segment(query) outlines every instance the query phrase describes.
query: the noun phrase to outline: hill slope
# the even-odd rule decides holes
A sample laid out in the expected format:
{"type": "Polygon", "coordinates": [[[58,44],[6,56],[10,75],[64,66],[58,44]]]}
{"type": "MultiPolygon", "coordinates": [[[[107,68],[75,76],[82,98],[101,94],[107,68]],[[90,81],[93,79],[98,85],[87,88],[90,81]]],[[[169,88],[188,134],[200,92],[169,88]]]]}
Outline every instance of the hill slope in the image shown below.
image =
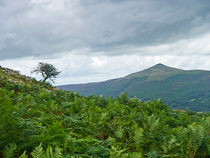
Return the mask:
{"type": "Polygon", "coordinates": [[[70,91],[74,91],[78,92],[83,95],[96,95],[111,96],[115,97],[119,95],[123,92],[127,92],[130,97],[136,96],[145,100],[154,100],[160,98],[163,100],[173,108],[188,109],[198,111],[210,111],[210,71],[194,70],[187,71],[166,66],[162,64],[157,64],[157,65],[142,71],[135,73],[129,75],[121,78],[110,80],[102,82],[82,84],[74,84],[58,86],[57,88],[70,91]]]}
{"type": "Polygon", "coordinates": [[[85,97],[69,91],[57,90],[49,85],[21,75],[17,72],[10,69],[0,68],[0,157],[6,158],[15,157],[30,157],[34,158],[39,157],[45,158],[54,157],[58,158],[79,157],[85,158],[92,157],[102,158],[149,157],[200,157],[202,158],[209,157],[210,153],[209,145],[210,139],[210,113],[185,112],[172,110],[166,105],[159,100],[151,102],[145,102],[141,101],[137,98],[130,98],[125,94],[115,98],[96,96],[85,97]]]}

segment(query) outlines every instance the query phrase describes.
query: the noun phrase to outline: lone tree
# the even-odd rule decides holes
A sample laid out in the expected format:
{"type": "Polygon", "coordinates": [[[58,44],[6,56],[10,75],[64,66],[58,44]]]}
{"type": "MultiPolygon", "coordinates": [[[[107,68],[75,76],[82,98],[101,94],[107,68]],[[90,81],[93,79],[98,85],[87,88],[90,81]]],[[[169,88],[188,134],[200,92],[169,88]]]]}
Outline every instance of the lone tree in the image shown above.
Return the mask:
{"type": "Polygon", "coordinates": [[[31,73],[41,74],[43,78],[43,80],[41,81],[46,82],[47,79],[51,80],[54,84],[54,80],[58,75],[58,74],[62,73],[61,72],[51,64],[46,63],[42,62],[41,61],[38,65],[31,73]]]}

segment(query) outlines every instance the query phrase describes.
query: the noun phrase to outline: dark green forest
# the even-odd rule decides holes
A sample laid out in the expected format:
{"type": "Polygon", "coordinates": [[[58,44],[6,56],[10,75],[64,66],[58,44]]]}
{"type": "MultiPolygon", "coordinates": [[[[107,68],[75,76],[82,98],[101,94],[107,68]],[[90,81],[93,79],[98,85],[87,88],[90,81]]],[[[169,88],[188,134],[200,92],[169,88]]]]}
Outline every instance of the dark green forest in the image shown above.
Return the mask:
{"type": "Polygon", "coordinates": [[[93,158],[108,157],[114,158],[123,157],[137,158],[146,157],[157,158],[161,157],[194,158],[206,158],[210,156],[210,113],[200,113],[189,111],[173,110],[160,100],[152,101],[142,101],[136,97],[129,98],[126,92],[115,98],[110,97],[92,96],[85,97],[70,91],[57,90],[49,84],[43,83],[22,75],[15,71],[8,69],[0,68],[0,157],[9,158],[21,157],[46,158],[50,157],[54,158],[95,157],[93,158]]]}

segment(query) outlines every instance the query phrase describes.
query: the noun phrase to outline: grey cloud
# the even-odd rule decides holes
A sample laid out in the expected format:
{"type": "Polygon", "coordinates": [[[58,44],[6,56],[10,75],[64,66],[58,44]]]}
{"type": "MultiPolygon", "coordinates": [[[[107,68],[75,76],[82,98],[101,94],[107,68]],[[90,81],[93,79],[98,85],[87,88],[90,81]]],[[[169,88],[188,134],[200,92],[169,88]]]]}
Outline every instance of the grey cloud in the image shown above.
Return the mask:
{"type": "Polygon", "coordinates": [[[0,59],[13,58],[29,56],[46,56],[51,54],[85,48],[89,48],[88,53],[100,53],[106,55],[117,55],[125,53],[134,53],[123,51],[123,48],[151,46],[177,41],[181,39],[197,37],[208,32],[210,25],[210,2],[207,0],[178,0],[174,1],[162,0],[157,1],[155,0],[105,0],[53,0],[30,0],[13,1],[11,0],[0,0],[0,59]]]}
{"type": "MultiPolygon", "coordinates": [[[[103,56],[77,55],[67,54],[65,57],[61,56],[57,59],[53,59],[41,60],[41,61],[50,63],[56,66],[62,73],[58,77],[56,81],[56,85],[75,83],[82,83],[100,81],[121,77],[135,72],[140,71],[154,65],[154,64],[161,63],[165,64],[169,66],[175,67],[188,70],[193,69],[202,69],[209,70],[210,66],[209,59],[210,61],[210,56],[190,55],[192,56],[173,56],[169,55],[159,56],[142,56],[134,54],[132,55],[108,56],[103,56]],[[97,64],[98,61],[101,64],[97,64]]],[[[0,61],[0,65],[6,67],[14,69],[19,71],[23,74],[30,76],[37,77],[37,79],[41,79],[41,77],[34,74],[31,74],[31,70],[40,62],[39,58],[30,57],[26,58],[12,59],[0,61]]]]}

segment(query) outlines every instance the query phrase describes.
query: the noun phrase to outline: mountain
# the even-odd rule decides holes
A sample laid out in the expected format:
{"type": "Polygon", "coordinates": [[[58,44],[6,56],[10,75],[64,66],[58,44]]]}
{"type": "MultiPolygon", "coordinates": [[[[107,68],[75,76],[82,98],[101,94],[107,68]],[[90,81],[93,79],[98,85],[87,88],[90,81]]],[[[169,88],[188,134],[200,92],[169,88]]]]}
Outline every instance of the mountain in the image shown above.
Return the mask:
{"type": "Polygon", "coordinates": [[[57,88],[69,91],[74,91],[86,96],[92,95],[96,95],[111,96],[115,97],[119,96],[123,92],[127,92],[130,97],[135,96],[143,100],[155,100],[160,98],[171,107],[177,109],[181,109],[199,111],[210,111],[210,71],[196,70],[183,70],[171,67],[162,64],[158,64],[147,69],[128,75],[124,77],[106,81],[102,82],[89,83],[85,84],[76,84],[62,85],[57,87],[57,88]]]}

